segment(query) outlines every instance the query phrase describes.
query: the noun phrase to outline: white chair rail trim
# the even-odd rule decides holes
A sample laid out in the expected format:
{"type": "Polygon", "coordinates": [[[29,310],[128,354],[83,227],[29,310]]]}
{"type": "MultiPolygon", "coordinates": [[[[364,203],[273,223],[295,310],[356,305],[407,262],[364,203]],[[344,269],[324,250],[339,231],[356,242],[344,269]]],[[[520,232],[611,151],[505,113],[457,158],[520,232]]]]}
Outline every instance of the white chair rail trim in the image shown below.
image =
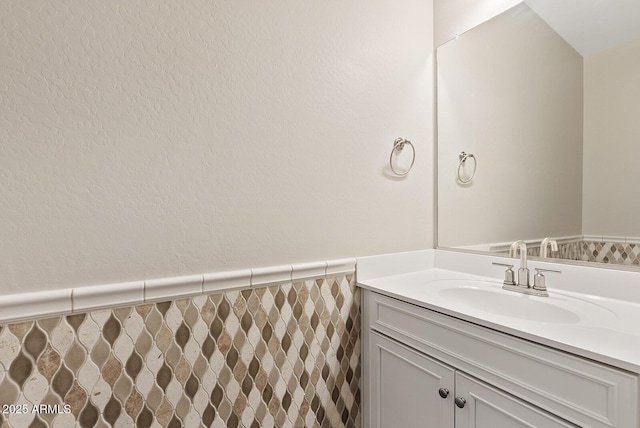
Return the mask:
{"type": "Polygon", "coordinates": [[[356,258],[349,258],[326,261],[218,272],[176,277],[159,278],[128,282],[96,285],[47,291],[42,291],[5,295],[0,297],[0,323],[6,323],[96,310],[190,297],[204,294],[261,287],[272,284],[283,283],[324,277],[355,272],[356,266],[356,258]]]}

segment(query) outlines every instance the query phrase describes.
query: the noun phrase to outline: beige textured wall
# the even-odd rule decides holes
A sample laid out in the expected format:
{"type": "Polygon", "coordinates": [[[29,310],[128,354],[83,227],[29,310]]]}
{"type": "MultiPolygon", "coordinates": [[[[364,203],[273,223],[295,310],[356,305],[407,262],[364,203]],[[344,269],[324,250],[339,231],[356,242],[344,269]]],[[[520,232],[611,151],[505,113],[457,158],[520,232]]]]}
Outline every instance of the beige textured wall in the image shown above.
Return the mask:
{"type": "Polygon", "coordinates": [[[0,3],[0,88],[0,294],[336,258],[433,247],[433,138],[432,7],[431,1],[279,2],[220,1],[158,2],[43,0],[29,1],[7,0],[0,3]],[[389,179],[385,171],[393,140],[400,135],[413,141],[418,152],[414,171],[404,180],[389,179]]]}
{"type": "Polygon", "coordinates": [[[523,4],[481,26],[438,48],[438,246],[455,246],[538,238],[581,233],[582,175],[582,58],[540,19],[523,4]],[[477,156],[478,164],[476,175],[471,185],[459,185],[455,179],[459,152],[464,150],[477,156]]]}
{"type": "Polygon", "coordinates": [[[640,39],[584,58],[585,115],[584,134],[584,179],[583,226],[585,234],[628,237],[640,237],[640,221],[637,216],[640,211],[640,201],[638,191],[640,160],[640,39]]]}

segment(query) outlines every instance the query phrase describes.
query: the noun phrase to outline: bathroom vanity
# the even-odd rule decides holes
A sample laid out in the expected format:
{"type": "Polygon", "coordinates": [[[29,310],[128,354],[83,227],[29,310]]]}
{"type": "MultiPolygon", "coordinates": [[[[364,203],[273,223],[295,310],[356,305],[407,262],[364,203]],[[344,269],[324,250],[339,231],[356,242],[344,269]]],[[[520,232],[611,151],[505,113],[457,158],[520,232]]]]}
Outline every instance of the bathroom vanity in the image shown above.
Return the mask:
{"type": "MultiPolygon", "coordinates": [[[[499,270],[489,265],[499,258],[433,250],[423,252],[358,259],[358,283],[363,289],[363,396],[364,426],[369,427],[551,427],[638,427],[640,423],[638,403],[640,395],[640,337],[623,324],[640,320],[640,307],[637,303],[550,287],[548,297],[530,296],[503,290],[499,270]],[[495,278],[488,276],[487,272],[496,272],[495,278]]],[[[584,274],[579,267],[569,266],[566,280],[584,274]]]]}

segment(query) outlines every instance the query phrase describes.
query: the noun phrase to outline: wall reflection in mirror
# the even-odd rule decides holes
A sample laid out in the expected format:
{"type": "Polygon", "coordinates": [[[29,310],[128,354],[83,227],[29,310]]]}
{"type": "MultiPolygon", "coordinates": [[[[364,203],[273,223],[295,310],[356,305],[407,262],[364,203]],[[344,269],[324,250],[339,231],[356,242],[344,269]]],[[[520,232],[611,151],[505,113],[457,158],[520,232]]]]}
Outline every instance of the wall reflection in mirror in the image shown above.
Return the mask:
{"type": "Polygon", "coordinates": [[[438,246],[506,253],[512,241],[526,240],[531,255],[538,255],[540,243],[546,236],[557,240],[559,250],[548,252],[554,258],[631,265],[640,265],[640,1],[584,1],[531,0],[522,3],[439,47],[437,51],[438,89],[438,246]],[[477,164],[470,161],[460,164],[460,152],[473,153],[477,164]],[[475,168],[477,172],[467,184],[463,182],[475,168]]]}

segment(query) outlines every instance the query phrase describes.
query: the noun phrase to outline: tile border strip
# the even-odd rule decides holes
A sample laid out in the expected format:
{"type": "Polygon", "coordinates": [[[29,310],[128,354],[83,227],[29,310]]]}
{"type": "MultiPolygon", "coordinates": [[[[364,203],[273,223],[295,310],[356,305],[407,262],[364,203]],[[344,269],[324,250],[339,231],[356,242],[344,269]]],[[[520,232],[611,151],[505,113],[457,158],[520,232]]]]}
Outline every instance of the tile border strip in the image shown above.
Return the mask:
{"type": "MultiPolygon", "coordinates": [[[[572,235],[574,236],[552,237],[559,244],[563,244],[585,241],[640,245],[640,237],[633,237],[598,235],[572,235]]],[[[498,243],[492,243],[455,247],[461,249],[494,252],[503,252],[508,251],[512,242],[502,242],[498,243]]],[[[528,247],[536,248],[540,246],[542,238],[525,240],[528,247]]]]}
{"type": "MultiPolygon", "coordinates": [[[[63,289],[59,290],[43,291],[8,295],[2,296],[0,303],[0,322],[4,323],[19,320],[38,318],[45,316],[54,316],[72,313],[72,289],[63,289]]],[[[98,292],[102,291],[99,288],[98,292]]]]}
{"type": "Polygon", "coordinates": [[[601,242],[623,244],[640,244],[640,237],[626,237],[622,236],[592,235],[583,235],[583,241],[601,242]]]}
{"type": "MultiPolygon", "coordinates": [[[[509,242],[492,243],[457,247],[461,249],[482,251],[495,252],[508,252],[513,241],[509,242]]],[[[554,237],[550,237],[555,240],[556,240],[559,245],[574,242],[578,242],[583,240],[583,235],[570,235],[572,236],[554,237]]],[[[528,248],[535,248],[540,246],[543,238],[533,239],[524,240],[528,248]]]]}
{"type": "Polygon", "coordinates": [[[0,323],[6,323],[74,313],[79,313],[95,310],[191,297],[204,294],[261,287],[274,284],[355,272],[356,266],[356,258],[347,258],[327,261],[285,265],[172,277],[62,289],[4,295],[0,301],[0,323]]]}

